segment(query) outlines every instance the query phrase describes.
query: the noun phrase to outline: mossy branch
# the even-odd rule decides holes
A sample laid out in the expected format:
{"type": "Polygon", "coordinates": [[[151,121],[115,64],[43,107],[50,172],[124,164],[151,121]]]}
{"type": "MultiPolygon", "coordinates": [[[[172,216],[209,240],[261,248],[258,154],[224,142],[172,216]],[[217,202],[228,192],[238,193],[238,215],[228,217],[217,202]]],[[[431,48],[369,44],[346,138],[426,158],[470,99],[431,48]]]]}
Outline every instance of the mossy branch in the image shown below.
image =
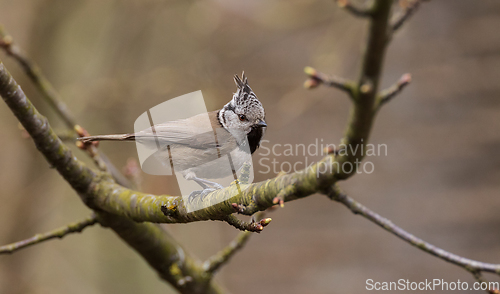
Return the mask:
{"type": "Polygon", "coordinates": [[[181,293],[190,294],[202,293],[205,294],[214,294],[225,293],[212,279],[212,274],[206,272],[201,262],[193,257],[183,248],[177,242],[168,232],[162,229],[159,225],[150,223],[138,223],[128,218],[102,212],[97,214],[100,224],[109,227],[123,240],[140,254],[147,261],[150,266],[156,270],[160,277],[168,282],[181,293]]]}

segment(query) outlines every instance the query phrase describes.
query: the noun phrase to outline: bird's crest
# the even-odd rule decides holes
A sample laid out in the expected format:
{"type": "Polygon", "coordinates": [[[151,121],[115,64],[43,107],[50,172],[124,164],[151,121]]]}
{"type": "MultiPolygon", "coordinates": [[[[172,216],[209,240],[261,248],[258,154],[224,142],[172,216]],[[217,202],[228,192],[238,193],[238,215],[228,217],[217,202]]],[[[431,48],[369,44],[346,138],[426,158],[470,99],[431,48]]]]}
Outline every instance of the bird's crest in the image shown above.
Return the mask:
{"type": "Polygon", "coordinates": [[[235,73],[234,80],[234,81],[239,90],[245,88],[245,86],[248,86],[248,80],[246,76],[245,75],[244,70],[242,73],[242,77],[240,80],[240,77],[236,74],[235,73]]]}
{"type": "Polygon", "coordinates": [[[249,100],[253,99],[258,100],[255,94],[249,85],[247,77],[246,78],[245,74],[243,70],[241,78],[236,74],[234,77],[234,81],[237,87],[237,90],[233,97],[234,102],[238,104],[245,103],[249,100]]]}

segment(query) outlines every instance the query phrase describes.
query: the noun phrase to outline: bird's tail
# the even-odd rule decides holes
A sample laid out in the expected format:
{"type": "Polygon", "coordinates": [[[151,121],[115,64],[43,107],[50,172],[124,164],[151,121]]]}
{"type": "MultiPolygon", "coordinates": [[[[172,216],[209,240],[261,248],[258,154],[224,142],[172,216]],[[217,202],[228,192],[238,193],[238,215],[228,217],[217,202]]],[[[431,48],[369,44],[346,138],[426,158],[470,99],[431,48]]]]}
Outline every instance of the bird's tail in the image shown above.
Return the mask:
{"type": "Polygon", "coordinates": [[[100,135],[96,136],[82,137],[76,139],[83,142],[83,143],[87,143],[97,141],[106,141],[104,140],[113,141],[135,141],[135,134],[121,134],[117,135],[100,135]]]}

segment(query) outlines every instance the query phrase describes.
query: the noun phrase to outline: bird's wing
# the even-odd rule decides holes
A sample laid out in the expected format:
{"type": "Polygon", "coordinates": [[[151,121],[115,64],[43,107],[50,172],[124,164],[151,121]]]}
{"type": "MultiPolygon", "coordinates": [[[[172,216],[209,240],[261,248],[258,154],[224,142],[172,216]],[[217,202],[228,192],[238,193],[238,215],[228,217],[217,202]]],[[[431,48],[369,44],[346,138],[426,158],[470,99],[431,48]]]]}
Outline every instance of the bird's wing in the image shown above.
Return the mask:
{"type": "Polygon", "coordinates": [[[204,113],[190,118],[166,122],[144,130],[134,134],[136,140],[141,143],[152,144],[159,143],[162,148],[172,144],[182,145],[186,145],[192,148],[201,149],[214,148],[219,147],[232,139],[230,133],[213,123],[209,117],[215,115],[212,113],[204,113]]]}

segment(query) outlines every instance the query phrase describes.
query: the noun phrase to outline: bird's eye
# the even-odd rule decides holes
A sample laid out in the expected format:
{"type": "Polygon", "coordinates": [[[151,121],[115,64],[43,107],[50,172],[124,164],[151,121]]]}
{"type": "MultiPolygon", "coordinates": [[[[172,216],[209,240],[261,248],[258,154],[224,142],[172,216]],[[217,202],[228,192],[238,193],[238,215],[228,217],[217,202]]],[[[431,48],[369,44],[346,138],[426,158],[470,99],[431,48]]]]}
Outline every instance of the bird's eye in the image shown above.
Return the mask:
{"type": "Polygon", "coordinates": [[[242,121],[246,120],[246,116],[242,114],[240,114],[239,117],[240,121],[242,121]]]}

